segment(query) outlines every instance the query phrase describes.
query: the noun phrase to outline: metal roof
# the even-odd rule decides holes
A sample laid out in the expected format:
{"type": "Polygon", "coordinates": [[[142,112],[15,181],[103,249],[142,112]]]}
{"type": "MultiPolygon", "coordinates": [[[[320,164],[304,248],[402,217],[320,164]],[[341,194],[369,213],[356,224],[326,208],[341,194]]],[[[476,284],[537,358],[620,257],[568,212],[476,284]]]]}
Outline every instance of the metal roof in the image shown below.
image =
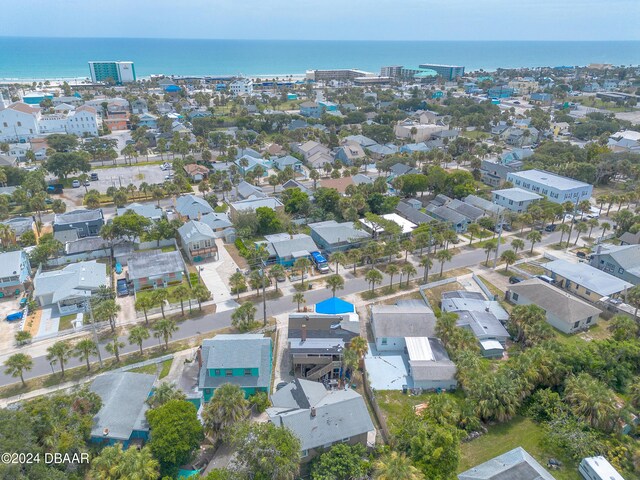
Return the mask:
{"type": "Polygon", "coordinates": [[[563,260],[557,260],[544,264],[542,268],[556,275],[558,275],[570,281],[602,296],[608,296],[619,293],[625,290],[633,287],[633,284],[620,279],[584,263],[573,263],[563,260]]]}
{"type": "Polygon", "coordinates": [[[174,272],[184,271],[185,267],[182,257],[179,251],[172,251],[168,252],[155,252],[149,255],[140,255],[137,253],[127,260],[128,268],[128,275],[130,279],[137,279],[155,277],[174,272]]]}

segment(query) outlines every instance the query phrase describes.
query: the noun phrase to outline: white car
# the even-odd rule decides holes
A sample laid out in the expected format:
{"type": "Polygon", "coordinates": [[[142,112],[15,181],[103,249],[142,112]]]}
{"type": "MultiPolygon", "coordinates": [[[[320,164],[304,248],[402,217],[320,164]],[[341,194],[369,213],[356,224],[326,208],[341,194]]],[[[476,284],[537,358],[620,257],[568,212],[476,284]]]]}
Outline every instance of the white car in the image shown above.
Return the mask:
{"type": "Polygon", "coordinates": [[[77,188],[81,185],[79,180],[73,180],[72,185],[73,188],[77,188]]]}
{"type": "Polygon", "coordinates": [[[166,181],[167,180],[172,180],[174,176],[173,173],[170,173],[164,177],[166,181]]]}
{"type": "Polygon", "coordinates": [[[172,168],[171,164],[167,163],[165,163],[160,166],[161,170],[165,171],[167,170],[171,170],[172,168]]]}

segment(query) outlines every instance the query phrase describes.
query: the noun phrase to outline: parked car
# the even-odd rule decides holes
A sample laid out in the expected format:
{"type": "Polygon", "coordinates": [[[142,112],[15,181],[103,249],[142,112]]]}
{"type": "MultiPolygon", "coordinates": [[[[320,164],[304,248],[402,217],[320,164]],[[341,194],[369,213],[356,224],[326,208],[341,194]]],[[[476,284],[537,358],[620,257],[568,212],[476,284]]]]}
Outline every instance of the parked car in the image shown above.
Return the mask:
{"type": "Polygon", "coordinates": [[[170,173],[164,177],[166,181],[167,180],[172,180],[174,176],[173,173],[170,173]]]}
{"type": "Polygon", "coordinates": [[[279,382],[276,386],[276,391],[277,391],[287,386],[288,384],[288,382],[281,381],[283,382],[279,382]]]}
{"type": "Polygon", "coordinates": [[[52,184],[47,186],[47,193],[50,194],[62,194],[63,192],[63,184],[52,184]]]}
{"type": "Polygon", "coordinates": [[[524,279],[520,277],[516,276],[510,276],[509,279],[509,283],[512,284],[516,284],[522,282],[524,279]]]}
{"type": "Polygon", "coordinates": [[[81,185],[79,180],[73,180],[72,185],[73,188],[77,188],[81,185]]]}
{"type": "Polygon", "coordinates": [[[87,187],[91,185],[89,180],[85,180],[83,184],[83,185],[87,187]]]}
{"type": "Polygon", "coordinates": [[[161,170],[166,171],[166,170],[170,170],[172,169],[172,165],[168,163],[165,163],[160,166],[161,170]]]}
{"type": "Polygon", "coordinates": [[[129,291],[126,279],[118,279],[117,282],[117,294],[119,297],[124,296],[128,296],[129,292],[129,291]]]}
{"type": "Polygon", "coordinates": [[[587,256],[585,252],[583,251],[577,251],[576,254],[577,257],[581,259],[585,259],[587,256]]]}
{"type": "Polygon", "coordinates": [[[556,230],[557,226],[556,224],[549,224],[544,227],[544,230],[547,232],[553,232],[556,230]]]}
{"type": "Polygon", "coordinates": [[[22,319],[24,315],[24,311],[19,311],[17,312],[11,313],[6,316],[6,320],[9,321],[16,321],[22,319]]]}
{"type": "Polygon", "coordinates": [[[98,175],[98,174],[94,172],[90,174],[90,179],[91,181],[95,181],[99,180],[98,175]]]}

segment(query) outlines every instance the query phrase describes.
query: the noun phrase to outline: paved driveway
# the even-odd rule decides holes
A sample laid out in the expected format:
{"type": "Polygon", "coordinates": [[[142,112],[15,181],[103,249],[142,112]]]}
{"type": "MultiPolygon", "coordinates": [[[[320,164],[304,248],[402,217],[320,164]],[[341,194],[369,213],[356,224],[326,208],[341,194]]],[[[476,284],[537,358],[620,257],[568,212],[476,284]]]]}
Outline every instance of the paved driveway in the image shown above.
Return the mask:
{"type": "Polygon", "coordinates": [[[229,283],[229,277],[235,273],[238,266],[225,248],[222,239],[216,239],[216,244],[218,248],[219,259],[215,261],[210,260],[195,264],[196,268],[200,269],[200,276],[203,282],[212,293],[214,302],[217,306],[218,312],[234,309],[238,306],[231,293],[228,287],[229,283]]]}

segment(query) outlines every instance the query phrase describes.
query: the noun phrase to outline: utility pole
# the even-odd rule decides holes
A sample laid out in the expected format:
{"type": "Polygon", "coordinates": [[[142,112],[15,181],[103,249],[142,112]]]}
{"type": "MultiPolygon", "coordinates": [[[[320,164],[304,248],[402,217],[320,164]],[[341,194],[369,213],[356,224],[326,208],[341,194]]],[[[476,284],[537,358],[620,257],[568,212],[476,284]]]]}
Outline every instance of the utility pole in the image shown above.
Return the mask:
{"type": "Polygon", "coordinates": [[[262,281],[262,286],[263,308],[263,326],[267,325],[266,301],[265,285],[266,281],[266,277],[264,267],[260,269],[260,270],[262,281]]]}
{"type": "Polygon", "coordinates": [[[94,317],[90,299],[87,299],[87,308],[89,312],[95,344],[97,349],[99,363],[101,370],[103,367],[103,363],[100,351],[98,336],[94,317]]]}
{"type": "Polygon", "coordinates": [[[496,224],[496,229],[500,229],[498,231],[498,235],[496,248],[494,256],[493,267],[493,269],[495,269],[497,265],[499,249],[501,244],[501,237],[503,229],[503,214],[500,214],[497,225],[496,224]]]}

